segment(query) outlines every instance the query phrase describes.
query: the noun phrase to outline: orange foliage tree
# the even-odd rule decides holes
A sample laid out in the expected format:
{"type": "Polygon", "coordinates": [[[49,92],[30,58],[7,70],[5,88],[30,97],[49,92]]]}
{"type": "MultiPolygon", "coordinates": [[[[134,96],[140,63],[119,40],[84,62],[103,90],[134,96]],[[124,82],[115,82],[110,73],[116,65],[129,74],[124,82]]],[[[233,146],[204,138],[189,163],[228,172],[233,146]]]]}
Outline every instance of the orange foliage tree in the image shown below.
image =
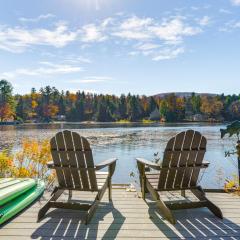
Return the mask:
{"type": "Polygon", "coordinates": [[[223,109],[223,103],[219,100],[217,98],[209,97],[202,97],[201,100],[201,112],[207,114],[209,116],[216,116],[220,114],[223,109]]]}
{"type": "Polygon", "coordinates": [[[55,114],[57,114],[59,110],[58,106],[57,106],[53,104],[48,104],[47,106],[46,104],[43,110],[44,115],[45,117],[49,117],[51,118],[55,116],[57,115],[55,114]]]}
{"type": "Polygon", "coordinates": [[[14,113],[11,107],[8,103],[4,103],[4,105],[3,103],[1,107],[0,105],[0,121],[2,121],[10,119],[14,117],[14,113]]]}
{"type": "Polygon", "coordinates": [[[7,151],[3,151],[1,152],[0,153],[0,177],[7,177],[11,175],[11,171],[13,166],[13,156],[9,154],[8,153],[7,151]]]}
{"type": "Polygon", "coordinates": [[[25,139],[22,143],[22,148],[17,152],[11,155],[6,152],[7,151],[0,152],[0,177],[16,177],[20,178],[25,177],[34,178],[38,178],[44,180],[49,186],[53,182],[55,175],[54,173],[49,171],[47,164],[52,159],[50,150],[49,141],[45,140],[40,141],[29,139],[25,139]]]}

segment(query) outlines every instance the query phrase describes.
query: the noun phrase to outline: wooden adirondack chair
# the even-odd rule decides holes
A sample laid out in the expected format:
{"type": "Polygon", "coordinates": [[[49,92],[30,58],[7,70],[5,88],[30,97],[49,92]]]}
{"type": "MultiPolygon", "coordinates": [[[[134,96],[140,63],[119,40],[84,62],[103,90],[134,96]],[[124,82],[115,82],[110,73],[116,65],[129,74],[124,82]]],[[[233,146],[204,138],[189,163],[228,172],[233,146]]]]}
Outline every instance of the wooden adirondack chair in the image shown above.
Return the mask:
{"type": "Polygon", "coordinates": [[[141,158],[137,158],[137,162],[140,175],[141,190],[143,199],[145,200],[145,193],[148,191],[152,196],[164,217],[169,220],[173,224],[177,223],[171,211],[172,210],[191,208],[206,207],[219,218],[223,218],[221,210],[210,201],[206,197],[204,192],[197,182],[199,175],[201,169],[208,167],[209,163],[203,161],[204,155],[206,151],[206,138],[196,131],[188,130],[188,131],[179,133],[175,137],[171,138],[167,144],[162,162],[162,166],[153,162],[141,158]],[[199,201],[191,202],[179,202],[171,203],[162,201],[159,191],[175,191],[177,190],[181,190],[181,195],[185,198],[185,190],[190,190],[196,196],[199,201]],[[149,172],[145,171],[145,167],[156,170],[155,172],[149,172]]]}
{"type": "Polygon", "coordinates": [[[50,199],[40,210],[38,214],[38,221],[42,218],[51,207],[56,208],[63,208],[81,210],[87,211],[85,221],[86,225],[90,220],[94,213],[98,204],[103,196],[108,187],[109,193],[109,200],[111,200],[111,179],[114,172],[117,158],[107,160],[97,165],[94,164],[92,153],[89,143],[86,138],[82,137],[78,133],[65,130],[65,131],[57,133],[50,141],[52,158],[54,161],[48,164],[49,169],[55,169],[58,182],[58,186],[54,190],[50,199]],[[97,192],[96,197],[92,204],[82,204],[72,201],[70,201],[72,196],[72,190],[97,192]],[[61,202],[57,200],[65,190],[69,190],[69,202],[61,202]],[[96,171],[108,166],[108,172],[102,172],[96,171]]]}

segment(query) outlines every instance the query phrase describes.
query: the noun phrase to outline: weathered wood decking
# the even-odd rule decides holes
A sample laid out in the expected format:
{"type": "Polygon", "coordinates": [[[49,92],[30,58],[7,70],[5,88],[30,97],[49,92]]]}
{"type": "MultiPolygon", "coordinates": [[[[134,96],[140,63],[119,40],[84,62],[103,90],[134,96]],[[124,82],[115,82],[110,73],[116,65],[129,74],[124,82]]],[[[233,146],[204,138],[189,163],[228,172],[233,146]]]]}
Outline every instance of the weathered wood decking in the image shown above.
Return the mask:
{"type": "MultiPolygon", "coordinates": [[[[77,211],[64,209],[53,209],[48,212],[43,220],[39,223],[36,222],[38,210],[44,203],[44,198],[36,203],[6,224],[0,228],[0,240],[29,239],[125,239],[240,239],[240,198],[231,194],[221,193],[207,193],[207,196],[223,210],[224,219],[220,220],[205,208],[173,211],[177,221],[176,226],[172,225],[161,217],[154,203],[147,197],[145,202],[140,198],[136,192],[128,192],[124,189],[113,189],[113,202],[109,204],[107,193],[105,195],[102,202],[99,206],[95,215],[94,215],[90,224],[86,225],[82,222],[85,213],[77,211]]],[[[81,194],[81,199],[87,202],[94,199],[95,195],[90,193],[77,193],[73,195],[73,199],[79,199],[81,194]]],[[[167,193],[167,197],[171,200],[176,199],[173,194],[167,193]]],[[[66,193],[62,198],[68,198],[66,193]]],[[[48,194],[45,194],[45,198],[48,199],[48,194]]]]}

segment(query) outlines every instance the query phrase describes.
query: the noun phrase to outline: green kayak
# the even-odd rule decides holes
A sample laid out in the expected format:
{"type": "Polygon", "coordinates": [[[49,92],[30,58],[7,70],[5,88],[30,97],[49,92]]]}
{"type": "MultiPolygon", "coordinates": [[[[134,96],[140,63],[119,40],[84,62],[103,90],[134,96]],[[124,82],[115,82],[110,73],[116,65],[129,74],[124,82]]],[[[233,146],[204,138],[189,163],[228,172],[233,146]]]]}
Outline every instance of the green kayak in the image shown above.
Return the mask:
{"type": "Polygon", "coordinates": [[[2,182],[0,184],[0,206],[2,206],[6,203],[10,201],[20,195],[27,191],[36,185],[36,181],[34,179],[26,178],[19,179],[7,178],[8,181],[2,182]]]}
{"type": "MultiPolygon", "coordinates": [[[[15,186],[15,184],[5,188],[1,188],[1,181],[0,184],[0,192],[9,188],[13,190],[13,195],[7,195],[10,193],[7,191],[5,192],[9,193],[4,195],[7,196],[8,201],[4,200],[1,194],[1,201],[6,203],[3,204],[5,205],[1,205],[0,210],[0,224],[4,223],[5,222],[9,219],[14,216],[29,205],[35,200],[43,194],[45,187],[44,182],[39,180],[39,181],[34,180],[33,179],[34,183],[30,188],[30,184],[26,184],[26,189],[28,189],[24,191],[22,185],[20,185],[21,189],[21,191],[20,189],[21,194],[17,194],[15,191],[15,188],[12,188],[12,186],[15,186]],[[11,196],[15,196],[14,198],[11,196]]],[[[16,183],[16,186],[17,185],[24,182],[22,178],[20,182],[21,183],[16,183]]],[[[30,182],[28,178],[25,183],[29,181],[30,182]]]]}

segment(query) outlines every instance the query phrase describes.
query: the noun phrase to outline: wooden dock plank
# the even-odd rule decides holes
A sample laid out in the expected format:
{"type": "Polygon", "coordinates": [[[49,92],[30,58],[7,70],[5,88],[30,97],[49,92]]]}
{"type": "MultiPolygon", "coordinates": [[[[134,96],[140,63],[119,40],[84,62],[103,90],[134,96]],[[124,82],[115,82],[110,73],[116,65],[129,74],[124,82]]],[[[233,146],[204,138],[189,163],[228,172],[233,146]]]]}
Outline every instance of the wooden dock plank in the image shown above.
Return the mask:
{"type": "MultiPolygon", "coordinates": [[[[102,202],[99,206],[90,224],[86,225],[82,222],[85,216],[84,212],[74,211],[73,210],[51,209],[40,223],[36,222],[38,210],[48,198],[48,193],[45,194],[41,201],[38,201],[9,222],[0,228],[0,240],[10,239],[13,240],[17,239],[21,240],[30,239],[52,239],[52,240],[65,239],[162,239],[240,239],[240,197],[231,194],[221,193],[207,193],[208,197],[222,209],[225,218],[221,221],[205,208],[173,211],[178,223],[173,226],[162,217],[152,200],[147,198],[145,203],[136,192],[129,192],[123,189],[113,189],[113,201],[109,204],[106,193],[102,202]]],[[[95,194],[87,193],[78,193],[73,195],[73,199],[79,199],[86,202],[93,200],[95,194]]],[[[173,200],[177,195],[166,193],[165,199],[173,200]]],[[[62,200],[67,199],[67,194],[64,194],[62,200]]],[[[189,199],[193,200],[193,196],[189,196],[189,199]]],[[[176,197],[181,200],[181,195],[176,197]]]]}

